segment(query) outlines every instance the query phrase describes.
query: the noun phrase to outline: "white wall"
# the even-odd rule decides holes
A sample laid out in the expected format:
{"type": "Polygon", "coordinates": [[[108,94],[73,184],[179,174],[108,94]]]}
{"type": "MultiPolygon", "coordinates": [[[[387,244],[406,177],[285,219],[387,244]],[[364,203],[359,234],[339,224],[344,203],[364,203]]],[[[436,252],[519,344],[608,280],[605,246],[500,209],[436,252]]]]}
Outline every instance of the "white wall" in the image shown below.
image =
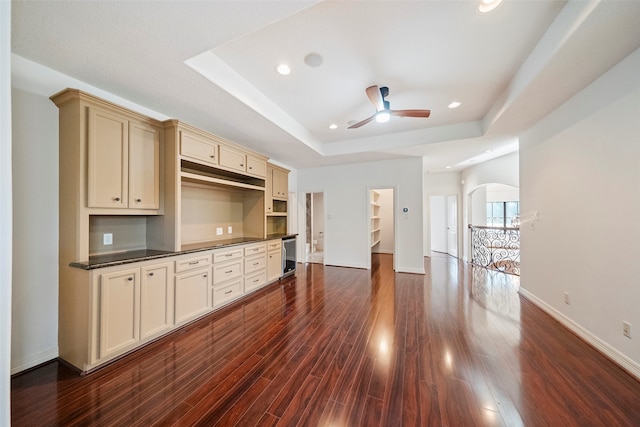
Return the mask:
{"type": "Polygon", "coordinates": [[[521,292],[640,378],[640,261],[640,108],[640,50],[637,50],[522,136],[520,147],[521,182],[520,191],[522,216],[534,211],[539,211],[539,221],[534,221],[534,229],[523,225],[521,233],[521,292]],[[622,336],[622,321],[632,323],[632,340],[622,336]],[[563,292],[570,292],[571,305],[563,303],[563,292]]]}
{"type": "Polygon", "coordinates": [[[396,193],[397,207],[395,214],[398,245],[395,249],[395,260],[397,271],[424,274],[423,243],[422,158],[401,159],[298,170],[298,188],[299,194],[307,192],[324,192],[324,200],[326,216],[325,229],[325,264],[361,268],[370,268],[369,225],[369,190],[375,188],[394,188],[396,193]],[[408,208],[408,214],[401,212],[404,207],[408,208]]]}
{"type": "Polygon", "coordinates": [[[58,356],[57,331],[58,303],[58,109],[48,98],[14,89],[12,93],[13,129],[13,256],[12,339],[12,372],[17,372],[54,358],[58,356]]]}
{"type": "Polygon", "coordinates": [[[11,28],[11,2],[1,1],[0,6],[0,426],[10,426],[10,370],[11,338],[11,310],[12,242],[12,173],[11,156],[12,146],[11,133],[11,56],[10,52],[11,28]]]}
{"type": "Polygon", "coordinates": [[[448,222],[447,211],[447,196],[441,195],[433,195],[429,197],[429,213],[428,215],[430,223],[430,250],[445,253],[448,251],[448,241],[447,226],[448,222]]]}

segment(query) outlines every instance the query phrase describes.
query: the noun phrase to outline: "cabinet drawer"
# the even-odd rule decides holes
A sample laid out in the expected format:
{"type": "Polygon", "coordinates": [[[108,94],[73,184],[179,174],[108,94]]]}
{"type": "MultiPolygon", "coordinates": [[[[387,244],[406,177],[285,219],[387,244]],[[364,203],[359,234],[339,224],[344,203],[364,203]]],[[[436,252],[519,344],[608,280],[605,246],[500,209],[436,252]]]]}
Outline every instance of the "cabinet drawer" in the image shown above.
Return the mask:
{"type": "Polygon", "coordinates": [[[251,256],[265,253],[266,251],[266,244],[264,243],[260,243],[260,244],[248,246],[244,248],[244,256],[251,256]]]}
{"type": "Polygon", "coordinates": [[[214,252],[213,257],[213,262],[214,264],[233,260],[238,259],[243,257],[243,248],[235,248],[237,249],[223,250],[225,251],[214,252]]]}
{"type": "Polygon", "coordinates": [[[245,278],[244,284],[245,292],[248,292],[256,289],[262,286],[266,283],[266,271],[263,271],[259,273],[245,278]]]}
{"type": "Polygon", "coordinates": [[[201,256],[180,260],[175,261],[175,272],[178,273],[210,265],[211,261],[211,255],[201,255],[201,256]]]}
{"type": "Polygon", "coordinates": [[[213,287],[213,303],[214,307],[216,307],[226,303],[243,295],[242,279],[241,278],[222,285],[213,287]]]}
{"type": "Polygon", "coordinates": [[[267,242],[267,249],[269,252],[274,251],[280,251],[282,247],[281,240],[275,240],[277,241],[273,241],[267,242]]]}
{"type": "Polygon", "coordinates": [[[186,132],[181,131],[180,136],[180,153],[183,157],[187,157],[193,160],[210,165],[217,165],[217,157],[218,145],[213,142],[186,132]]]}
{"type": "Polygon", "coordinates": [[[266,256],[262,255],[255,257],[249,258],[245,258],[244,262],[245,272],[245,276],[250,274],[266,268],[266,256]]]}
{"type": "Polygon", "coordinates": [[[214,285],[220,284],[229,280],[243,276],[242,275],[242,260],[232,261],[234,262],[225,263],[220,265],[214,266],[213,271],[213,281],[214,285]]]}

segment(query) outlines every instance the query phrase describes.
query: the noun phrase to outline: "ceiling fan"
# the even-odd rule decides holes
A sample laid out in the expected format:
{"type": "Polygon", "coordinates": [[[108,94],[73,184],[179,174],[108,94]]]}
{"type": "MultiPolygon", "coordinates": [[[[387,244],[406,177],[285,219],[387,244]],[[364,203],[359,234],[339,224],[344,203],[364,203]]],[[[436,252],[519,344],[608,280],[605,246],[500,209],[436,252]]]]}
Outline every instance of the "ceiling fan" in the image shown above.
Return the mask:
{"type": "Polygon", "coordinates": [[[375,119],[376,121],[381,123],[389,120],[391,115],[403,117],[419,117],[428,118],[430,115],[430,110],[391,110],[389,101],[384,99],[388,95],[389,91],[388,87],[379,87],[376,85],[366,88],[366,93],[369,99],[374,105],[376,109],[376,113],[369,117],[348,127],[348,129],[358,128],[366,124],[375,119]]]}

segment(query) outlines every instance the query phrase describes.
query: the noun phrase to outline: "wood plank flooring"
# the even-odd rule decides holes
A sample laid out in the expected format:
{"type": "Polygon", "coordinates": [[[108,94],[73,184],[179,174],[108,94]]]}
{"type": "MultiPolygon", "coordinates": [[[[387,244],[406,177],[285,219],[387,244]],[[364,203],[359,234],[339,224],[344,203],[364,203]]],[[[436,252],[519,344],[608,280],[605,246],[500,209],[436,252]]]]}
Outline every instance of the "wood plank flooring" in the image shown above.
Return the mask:
{"type": "Polygon", "coordinates": [[[436,252],[425,261],[426,275],[393,273],[391,255],[375,255],[372,271],[299,263],[298,275],[271,286],[83,378],[55,360],[12,379],[12,426],[501,426],[640,426],[640,383],[517,294],[518,277],[474,267],[436,252]]]}

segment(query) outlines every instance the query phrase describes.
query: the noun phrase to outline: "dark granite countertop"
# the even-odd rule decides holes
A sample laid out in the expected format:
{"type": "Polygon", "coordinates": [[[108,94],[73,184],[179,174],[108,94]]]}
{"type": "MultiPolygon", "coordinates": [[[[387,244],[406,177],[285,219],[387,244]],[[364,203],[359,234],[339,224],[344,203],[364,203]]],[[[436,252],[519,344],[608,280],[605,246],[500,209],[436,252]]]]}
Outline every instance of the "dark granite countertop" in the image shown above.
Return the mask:
{"type": "Polygon", "coordinates": [[[233,246],[243,244],[297,236],[297,234],[272,234],[266,238],[244,237],[207,242],[195,244],[183,245],[183,251],[171,251],[147,249],[129,251],[90,256],[88,261],[74,262],[68,264],[72,267],[89,270],[114,266],[180,255],[196,252],[233,246]]]}

